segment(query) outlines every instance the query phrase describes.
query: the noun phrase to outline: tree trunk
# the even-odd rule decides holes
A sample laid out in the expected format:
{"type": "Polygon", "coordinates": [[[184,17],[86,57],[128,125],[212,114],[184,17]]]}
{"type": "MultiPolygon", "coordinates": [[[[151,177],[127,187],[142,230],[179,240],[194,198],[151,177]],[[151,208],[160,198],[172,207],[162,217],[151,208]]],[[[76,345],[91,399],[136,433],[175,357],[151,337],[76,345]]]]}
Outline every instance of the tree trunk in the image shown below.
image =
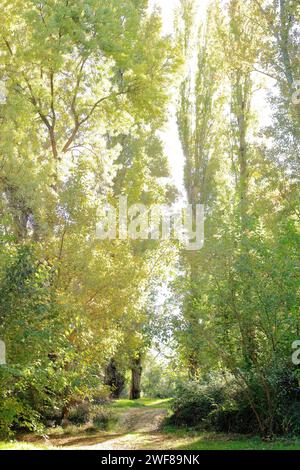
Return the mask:
{"type": "Polygon", "coordinates": [[[120,396],[124,388],[125,384],[125,379],[124,375],[120,369],[119,371],[118,365],[117,365],[115,360],[111,359],[105,370],[105,379],[104,383],[110,387],[111,393],[111,398],[116,399],[120,398],[120,396]]]}
{"type": "Polygon", "coordinates": [[[136,400],[140,398],[141,392],[141,387],[142,365],[142,360],[140,352],[137,357],[133,359],[132,363],[131,372],[131,381],[130,396],[130,400],[136,400]]]}
{"type": "MultiPolygon", "coordinates": [[[[237,186],[239,202],[240,230],[241,245],[240,260],[244,267],[250,265],[249,260],[249,233],[250,229],[249,208],[249,183],[250,179],[249,170],[250,157],[247,139],[247,134],[251,108],[252,85],[251,74],[247,69],[243,74],[237,69],[232,85],[232,112],[235,117],[234,132],[236,136],[236,151],[238,166],[237,178],[238,186],[237,186]]],[[[251,306],[251,291],[249,288],[249,273],[246,272],[239,275],[243,276],[243,290],[244,308],[241,312],[237,312],[237,318],[239,325],[242,342],[243,353],[246,365],[250,367],[256,362],[257,354],[257,350],[255,336],[255,329],[251,309],[247,306],[251,306]]],[[[238,37],[235,41],[239,41],[238,37]]]]}

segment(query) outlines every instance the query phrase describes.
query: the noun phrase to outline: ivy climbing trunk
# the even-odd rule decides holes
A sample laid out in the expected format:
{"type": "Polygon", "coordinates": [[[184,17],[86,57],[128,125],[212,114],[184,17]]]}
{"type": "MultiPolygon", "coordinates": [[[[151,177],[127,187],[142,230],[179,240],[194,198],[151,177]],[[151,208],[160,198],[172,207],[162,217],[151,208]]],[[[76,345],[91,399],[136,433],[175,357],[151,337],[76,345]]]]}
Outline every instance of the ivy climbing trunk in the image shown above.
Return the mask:
{"type": "Polygon", "coordinates": [[[109,362],[106,368],[105,373],[105,378],[104,383],[110,387],[111,394],[111,398],[116,399],[120,398],[120,397],[125,385],[125,377],[123,373],[119,368],[117,363],[116,363],[115,359],[112,358],[109,362]]]}
{"type": "Polygon", "coordinates": [[[140,352],[132,361],[131,374],[130,400],[136,400],[140,398],[141,392],[141,387],[142,365],[142,360],[140,352]]]}

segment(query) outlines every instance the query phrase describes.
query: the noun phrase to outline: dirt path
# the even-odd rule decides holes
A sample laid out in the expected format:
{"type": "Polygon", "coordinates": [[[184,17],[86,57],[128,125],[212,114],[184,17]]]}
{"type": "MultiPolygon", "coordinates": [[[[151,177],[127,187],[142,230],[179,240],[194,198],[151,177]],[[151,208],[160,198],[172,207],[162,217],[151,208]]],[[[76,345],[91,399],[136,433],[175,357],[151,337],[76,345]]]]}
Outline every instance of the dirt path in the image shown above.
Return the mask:
{"type": "MultiPolygon", "coordinates": [[[[86,445],[72,446],[72,448],[95,450],[134,450],[144,448],[150,449],[153,444],[157,448],[157,446],[161,446],[166,439],[165,435],[159,432],[160,425],[167,413],[167,411],[163,409],[151,409],[137,408],[128,410],[121,415],[120,419],[119,432],[115,434],[103,434],[103,436],[99,437],[100,442],[89,443],[86,445]]],[[[97,437],[93,439],[97,442],[97,437]]]]}
{"type": "Polygon", "coordinates": [[[156,432],[158,431],[163,420],[167,414],[167,410],[158,408],[152,409],[148,409],[138,408],[129,410],[122,415],[120,423],[120,427],[126,431],[135,432],[156,432]]]}
{"type": "MultiPolygon", "coordinates": [[[[116,432],[98,432],[95,434],[82,433],[74,436],[68,436],[52,435],[42,443],[54,449],[69,450],[169,450],[173,450],[190,443],[191,439],[185,438],[180,438],[167,434],[160,430],[160,426],[168,411],[162,408],[153,408],[142,407],[129,409],[119,411],[119,423],[116,432]]],[[[27,442],[43,444],[36,439],[33,442],[32,437],[27,442]]]]}

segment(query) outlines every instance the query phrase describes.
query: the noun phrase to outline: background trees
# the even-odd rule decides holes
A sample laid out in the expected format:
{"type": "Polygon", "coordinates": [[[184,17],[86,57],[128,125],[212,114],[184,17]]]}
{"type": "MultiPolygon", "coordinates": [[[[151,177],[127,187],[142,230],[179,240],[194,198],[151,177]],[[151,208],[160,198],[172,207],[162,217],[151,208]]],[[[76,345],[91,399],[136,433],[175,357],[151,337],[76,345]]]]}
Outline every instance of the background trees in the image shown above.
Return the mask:
{"type": "MultiPolygon", "coordinates": [[[[298,141],[297,105],[292,102],[293,78],[298,66],[298,60],[291,61],[298,40],[299,10],[292,2],[256,2],[252,5],[234,0],[226,2],[212,2],[207,15],[206,26],[202,26],[196,40],[198,61],[184,81],[178,107],[178,121],[186,162],[186,188],[189,199],[196,177],[202,182],[197,185],[198,201],[206,201],[206,239],[204,249],[195,257],[182,259],[184,286],[180,280],[176,293],[182,305],[182,326],[178,333],[179,347],[182,359],[191,378],[201,382],[194,383],[195,392],[191,394],[191,388],[180,389],[178,401],[175,405],[175,419],[182,420],[185,413],[197,416],[197,404],[202,403],[197,421],[217,429],[244,431],[251,429],[261,433],[296,431],[299,401],[297,370],[291,362],[291,344],[299,334],[298,296],[299,288],[297,275],[299,258],[293,248],[298,244],[299,227],[297,216],[290,201],[293,197],[298,174],[295,161],[297,152],[290,159],[289,152],[298,141]],[[268,127],[258,107],[256,94],[269,91],[269,111],[271,123],[268,127]],[[204,374],[216,370],[222,380],[204,374]],[[218,44],[210,52],[209,44],[218,44]],[[289,424],[283,415],[289,416],[289,424]]],[[[181,31],[190,30],[190,18],[182,14],[185,21],[181,31]]],[[[188,2],[182,2],[183,12],[188,7],[188,2]]]]}
{"type": "Polygon", "coordinates": [[[160,140],[155,134],[165,121],[171,83],[179,64],[179,55],[175,44],[161,33],[161,20],[158,12],[149,13],[147,1],[76,1],[64,0],[9,2],[2,0],[2,7],[6,14],[1,26],[0,43],[0,78],[5,83],[6,95],[0,106],[1,164],[0,177],[1,197],[1,337],[6,341],[8,366],[1,368],[2,395],[1,426],[8,433],[18,424],[32,426],[49,418],[62,419],[74,403],[93,397],[105,383],[105,368],[123,351],[123,368],[130,368],[145,346],[146,305],[152,281],[159,278],[165,260],[159,244],[138,246],[130,241],[99,242],[95,235],[98,206],[122,194],[127,194],[131,202],[159,202],[164,200],[168,191],[168,169],[160,140]]]}
{"type": "Polygon", "coordinates": [[[297,193],[299,182],[299,102],[293,99],[299,73],[299,4],[294,0],[210,1],[205,21],[198,21],[195,1],[183,0],[177,16],[174,36],[163,37],[159,11],[149,12],[147,0],[89,0],[1,1],[6,13],[0,32],[0,78],[5,92],[0,101],[0,222],[1,226],[0,277],[0,335],[6,343],[8,364],[0,369],[1,394],[0,427],[8,435],[17,427],[36,429],[48,422],[63,422],[72,406],[119,396],[129,375],[129,394],[134,400],[143,391],[163,396],[180,381],[178,396],[174,403],[174,420],[178,425],[193,416],[194,422],[217,430],[254,431],[263,434],[299,432],[299,371],[291,363],[291,344],[299,335],[299,204],[297,193]],[[190,204],[205,204],[205,247],[192,254],[169,242],[119,240],[98,242],[95,235],[98,208],[106,201],[112,204],[119,195],[127,195],[129,204],[140,202],[147,205],[172,202],[177,193],[170,183],[168,164],[159,132],[168,118],[168,103],[175,84],[177,92],[177,123],[185,161],[184,175],[185,197],[190,204]],[[169,345],[169,361],[151,361],[153,343],[159,350],[164,340],[169,345]],[[160,296],[167,297],[170,283],[174,297],[161,309],[160,296]],[[144,385],[140,378],[144,367],[146,373],[144,385]]]}

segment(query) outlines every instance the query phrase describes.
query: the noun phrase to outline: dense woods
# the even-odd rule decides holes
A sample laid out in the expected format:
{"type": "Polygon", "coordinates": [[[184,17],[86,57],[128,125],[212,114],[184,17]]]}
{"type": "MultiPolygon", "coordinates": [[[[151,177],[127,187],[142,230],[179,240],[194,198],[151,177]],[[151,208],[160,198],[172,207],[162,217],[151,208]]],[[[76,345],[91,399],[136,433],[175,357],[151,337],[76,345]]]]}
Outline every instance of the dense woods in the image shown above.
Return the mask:
{"type": "MultiPolygon", "coordinates": [[[[194,396],[190,397],[191,383],[180,393],[176,419],[184,419],[185,405],[180,401],[186,394],[191,406],[189,412],[194,418],[193,407],[200,413],[199,419],[218,429],[248,432],[254,430],[263,434],[299,432],[299,400],[298,371],[291,359],[291,345],[299,335],[299,276],[299,225],[297,196],[299,179],[299,101],[291,99],[299,72],[299,2],[248,2],[230,1],[224,13],[217,1],[210,6],[206,24],[201,26],[195,41],[198,60],[196,70],[188,73],[181,86],[178,114],[179,130],[186,161],[185,184],[188,196],[192,202],[202,201],[206,206],[206,238],[204,248],[195,256],[183,258],[184,268],[178,296],[181,300],[183,325],[179,333],[179,342],[182,358],[194,386],[194,396]],[[267,109],[257,111],[256,93],[265,92],[270,116],[268,120],[267,109]],[[205,400],[206,412],[198,403],[205,400]]],[[[187,55],[191,49],[191,26],[193,15],[191,2],[183,2],[183,47],[187,55]]]]}
{"type": "Polygon", "coordinates": [[[300,435],[300,380],[298,355],[292,343],[300,339],[300,211],[299,192],[300,152],[300,6],[298,0],[209,0],[205,16],[197,14],[197,0],[179,0],[172,34],[164,34],[160,9],[150,7],[147,0],[0,0],[4,15],[0,28],[0,240],[0,337],[6,348],[6,363],[0,366],[0,435],[5,439],[24,429],[39,432],[67,421],[84,422],[84,413],[98,413],[98,422],[109,419],[105,410],[111,400],[126,396],[134,401],[143,395],[174,398],[169,422],[177,426],[192,425],[208,430],[263,435],[300,435]],[[170,206],[180,200],[205,206],[205,243],[201,250],[188,251],[176,240],[97,239],[96,232],[99,208],[123,195],[133,204],[170,206]],[[176,106],[177,127],[184,160],[184,195],[172,183],[171,170],[162,135],[168,122],[171,106],[176,106]]]}

